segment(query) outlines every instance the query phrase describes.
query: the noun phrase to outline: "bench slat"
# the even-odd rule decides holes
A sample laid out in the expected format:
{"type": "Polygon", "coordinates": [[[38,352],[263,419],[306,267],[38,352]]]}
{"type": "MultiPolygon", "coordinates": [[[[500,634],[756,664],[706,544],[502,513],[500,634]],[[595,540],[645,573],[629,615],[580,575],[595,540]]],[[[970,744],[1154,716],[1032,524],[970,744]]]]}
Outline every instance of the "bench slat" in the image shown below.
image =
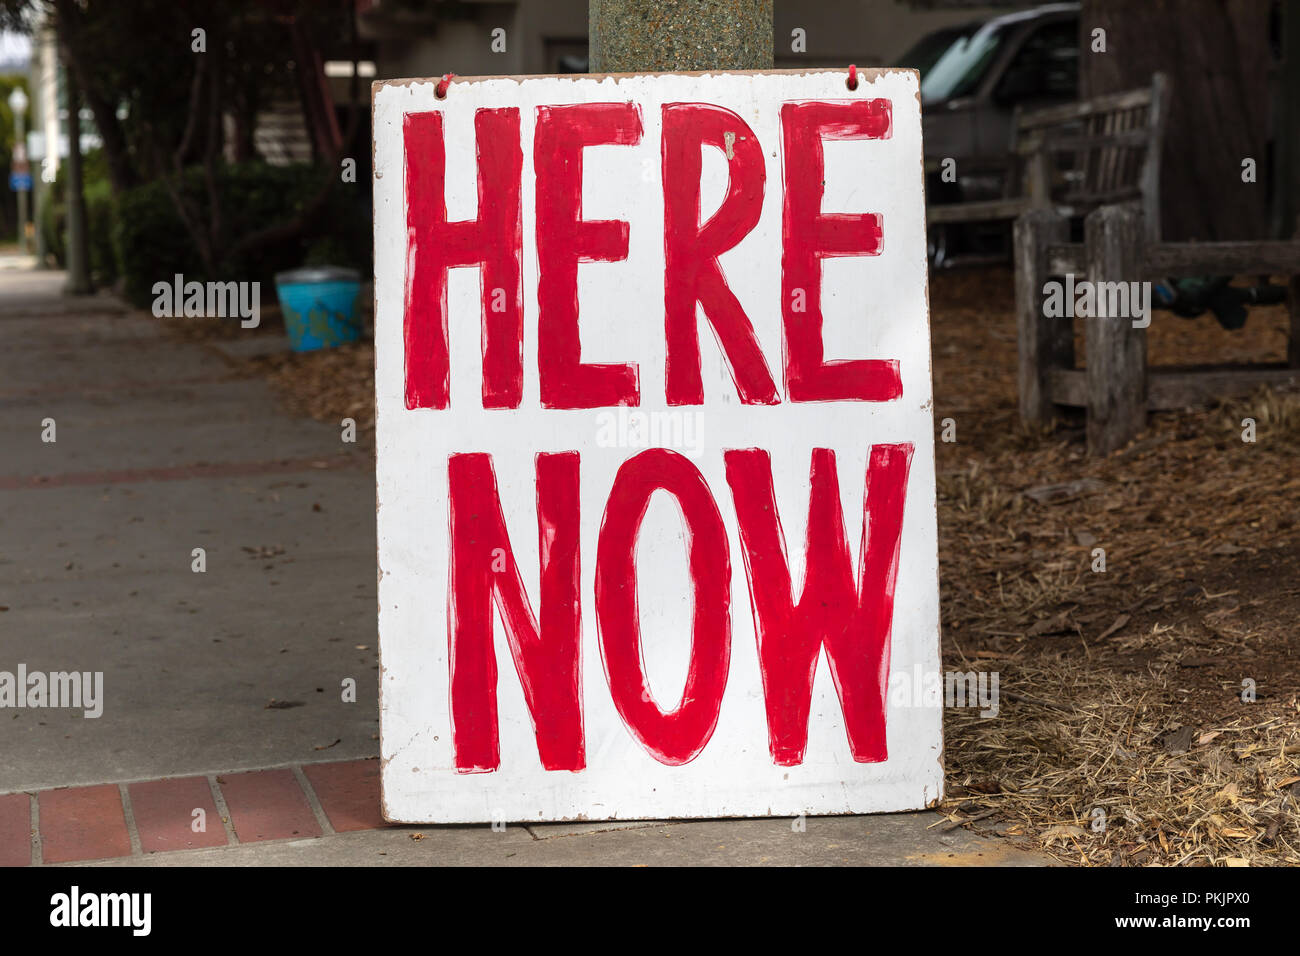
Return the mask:
{"type": "Polygon", "coordinates": [[[1056,133],[1050,132],[1037,134],[1017,143],[1017,151],[1023,155],[1031,154],[1043,148],[1050,152],[1079,152],[1095,149],[1108,150],[1113,149],[1137,150],[1148,147],[1151,137],[1146,129],[1131,129],[1112,132],[1084,133],[1066,132],[1056,133]]]}
{"type": "MultiPolygon", "coordinates": [[[[1147,369],[1147,409],[1152,410],[1169,410],[1207,404],[1219,399],[1249,394],[1261,386],[1300,385],[1300,369],[1271,364],[1242,366],[1219,366],[1197,369],[1164,368],[1156,367],[1147,369]]],[[[1086,369],[1053,369],[1048,376],[1052,403],[1068,407],[1088,407],[1086,369]]]]}
{"type": "Polygon", "coordinates": [[[928,224],[959,223],[1004,220],[1013,220],[1030,207],[1029,200],[1022,198],[1014,198],[964,203],[954,203],[930,206],[927,212],[928,224]]]}
{"type": "Polygon", "coordinates": [[[1033,129],[1038,127],[1056,125],[1098,114],[1149,106],[1152,101],[1152,88],[1144,88],[1104,95],[1086,100],[1026,111],[1021,114],[1020,125],[1021,129],[1033,129]]]}
{"type": "Polygon", "coordinates": [[[1201,274],[1238,275],[1272,274],[1277,275],[1300,275],[1300,240],[1283,241],[1250,241],[1183,243],[1158,243],[1146,251],[1145,273],[1151,277],[1176,276],[1201,274]]]}

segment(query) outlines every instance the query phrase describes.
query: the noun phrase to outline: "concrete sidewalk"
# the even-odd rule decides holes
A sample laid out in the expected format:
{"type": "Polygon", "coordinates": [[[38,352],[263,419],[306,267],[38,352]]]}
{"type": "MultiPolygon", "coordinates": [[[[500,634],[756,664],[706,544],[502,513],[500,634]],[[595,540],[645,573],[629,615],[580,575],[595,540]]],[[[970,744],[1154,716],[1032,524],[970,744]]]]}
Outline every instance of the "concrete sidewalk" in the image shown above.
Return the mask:
{"type": "Polygon", "coordinates": [[[376,810],[378,736],[373,462],[369,454],[341,441],[339,428],[287,415],[261,379],[237,377],[215,347],[170,339],[157,321],[105,297],[60,298],[61,274],[25,271],[0,265],[0,670],[103,672],[103,715],[91,720],[75,709],[0,710],[0,845],[0,859],[13,865],[85,862],[162,865],[699,863],[704,864],[1042,864],[1050,861],[962,831],[942,833],[935,813],[811,819],[799,833],[789,819],[510,827],[385,827],[376,810]],[[186,836],[191,814],[205,792],[218,818],[202,838],[186,836]],[[344,818],[314,779],[328,777],[327,761],[341,768],[344,818]],[[147,842],[154,817],[173,842],[147,842]],[[192,571],[196,547],[205,551],[206,572],[192,571]],[[344,702],[341,686],[355,680],[356,703],[344,702]],[[53,419],[55,442],[42,440],[53,419]]]}
{"type": "Polygon", "coordinates": [[[127,313],[111,298],[60,299],[61,274],[0,271],[0,652],[0,670],[103,672],[105,704],[98,720],[69,710],[5,710],[0,763],[0,792],[377,755],[378,751],[373,472],[369,455],[341,441],[339,429],[284,414],[261,379],[236,378],[214,349],[170,340],[152,316],[127,313]],[[357,703],[344,703],[340,687],[346,677],[356,681],[357,703]],[[206,572],[192,571],[195,547],[206,551],[206,572]],[[41,440],[47,419],[55,422],[54,443],[41,440]]]}

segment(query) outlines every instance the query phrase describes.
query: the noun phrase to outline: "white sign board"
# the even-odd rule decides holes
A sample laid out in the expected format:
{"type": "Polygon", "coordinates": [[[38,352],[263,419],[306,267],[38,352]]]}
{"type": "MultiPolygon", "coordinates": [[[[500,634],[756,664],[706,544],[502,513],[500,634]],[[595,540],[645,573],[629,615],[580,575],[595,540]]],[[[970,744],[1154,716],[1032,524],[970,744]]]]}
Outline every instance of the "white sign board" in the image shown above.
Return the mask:
{"type": "Polygon", "coordinates": [[[920,107],[915,72],[865,70],[850,89],[846,71],[457,79],[377,83],[374,98],[377,457],[383,790],[386,817],[397,822],[541,821],[851,813],[921,808],[941,798],[941,711],[889,689],[939,672],[936,518],[920,107]]]}

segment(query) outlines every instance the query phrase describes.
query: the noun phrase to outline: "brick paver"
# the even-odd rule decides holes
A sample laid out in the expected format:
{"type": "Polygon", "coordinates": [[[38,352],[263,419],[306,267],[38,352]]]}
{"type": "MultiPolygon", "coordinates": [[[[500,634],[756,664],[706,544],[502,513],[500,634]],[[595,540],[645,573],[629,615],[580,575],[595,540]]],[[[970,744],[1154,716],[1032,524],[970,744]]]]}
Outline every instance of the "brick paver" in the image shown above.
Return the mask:
{"type": "Polygon", "coordinates": [[[236,835],[241,843],[294,838],[319,837],[322,831],[308,802],[292,770],[283,769],[221,775],[218,779],[236,835]]]}
{"type": "Polygon", "coordinates": [[[169,778],[130,785],[128,790],[142,851],[146,853],[227,845],[228,840],[206,777],[169,778]],[[196,824],[200,824],[204,829],[195,831],[196,824]],[[202,815],[196,815],[194,810],[203,810],[202,815]]]}
{"type": "Polygon", "coordinates": [[[30,797],[25,793],[0,795],[0,867],[24,866],[30,864],[31,850],[30,819],[30,797]]]}
{"type": "Polygon", "coordinates": [[[382,818],[380,796],[380,765],[378,759],[307,765],[303,769],[332,827],[339,832],[345,832],[383,827],[388,825],[382,818]]]}
{"type": "Polygon", "coordinates": [[[125,856],[131,853],[130,839],[118,787],[114,784],[101,785],[44,791],[38,795],[39,825],[42,841],[42,860],[48,863],[71,862],[125,856]]]}

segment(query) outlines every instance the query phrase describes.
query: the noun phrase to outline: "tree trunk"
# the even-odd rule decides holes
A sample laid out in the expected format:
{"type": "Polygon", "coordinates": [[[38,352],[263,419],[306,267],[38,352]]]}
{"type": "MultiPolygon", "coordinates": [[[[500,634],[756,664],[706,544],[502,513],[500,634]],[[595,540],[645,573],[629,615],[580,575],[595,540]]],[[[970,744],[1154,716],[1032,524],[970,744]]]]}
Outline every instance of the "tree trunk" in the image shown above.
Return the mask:
{"type": "Polygon", "coordinates": [[[1152,72],[1163,71],[1170,79],[1171,103],[1162,158],[1162,231],[1165,241],[1264,239],[1270,235],[1270,177],[1274,177],[1270,75],[1275,56],[1269,43],[1271,0],[1084,0],[1080,21],[1081,95],[1087,97],[1149,85],[1152,72]],[[1255,161],[1255,182],[1243,182],[1243,160],[1255,161]],[[1105,52],[1093,52],[1095,29],[1105,30],[1105,52]]]}
{"type": "Polygon", "coordinates": [[[92,112],[101,141],[107,163],[111,188],[115,194],[136,185],[138,181],[122,125],[116,114],[116,103],[100,91],[93,75],[86,67],[86,57],[94,57],[94,52],[82,49],[80,34],[81,11],[73,0],[55,0],[55,26],[67,74],[76,79],[85,102],[92,112]]]}
{"type": "Polygon", "coordinates": [[[70,69],[66,77],[66,90],[68,117],[67,126],[69,145],[65,191],[67,216],[66,251],[67,279],[64,292],[73,295],[89,295],[94,291],[89,272],[89,257],[86,214],[84,200],[80,138],[81,132],[79,113],[81,102],[78,80],[70,69]]]}
{"type": "MultiPolygon", "coordinates": [[[[1300,4],[1293,3],[1282,5],[1279,29],[1282,38],[1283,62],[1275,92],[1276,124],[1278,135],[1277,168],[1279,172],[1278,194],[1274,204],[1274,234],[1280,238],[1300,238],[1300,4]]],[[[1300,342],[1293,338],[1293,344],[1300,346],[1300,342]]]]}

